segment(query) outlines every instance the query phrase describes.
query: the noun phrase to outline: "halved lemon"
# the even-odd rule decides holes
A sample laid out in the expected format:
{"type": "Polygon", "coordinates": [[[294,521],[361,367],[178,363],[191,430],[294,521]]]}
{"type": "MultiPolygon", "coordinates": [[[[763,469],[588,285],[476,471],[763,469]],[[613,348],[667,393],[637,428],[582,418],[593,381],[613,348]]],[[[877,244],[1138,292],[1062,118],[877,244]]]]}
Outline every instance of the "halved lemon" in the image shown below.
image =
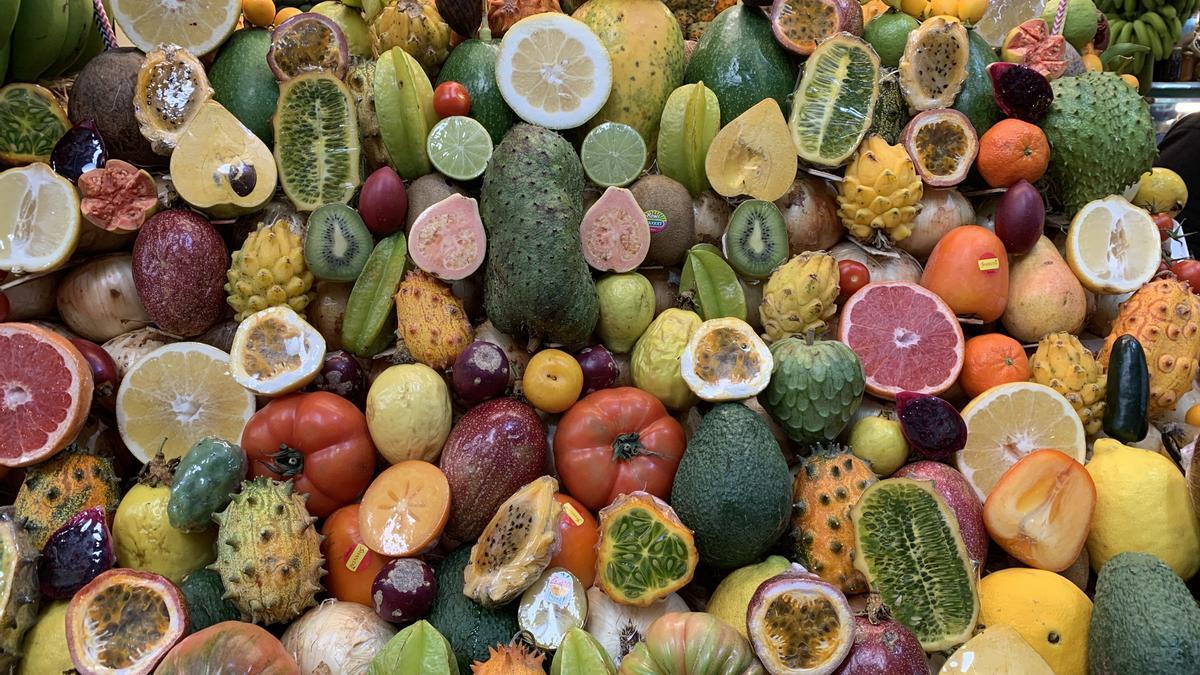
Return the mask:
{"type": "Polygon", "coordinates": [[[979,395],[964,408],[962,415],[968,430],[966,446],[956,454],[956,464],[982,501],[1007,470],[1028,454],[1041,449],[1056,449],[1081,463],[1085,462],[1086,438],[1080,418],[1066,398],[1047,386],[1028,382],[1016,382],[996,386],[979,395]]]}
{"type": "Polygon", "coordinates": [[[199,58],[220,46],[232,33],[242,12],[242,0],[111,0],[111,15],[132,43],[144,52],[154,51],[160,43],[172,43],[183,47],[199,58]]]}
{"type": "Polygon", "coordinates": [[[67,261],[75,249],[80,233],[80,201],[74,185],[41,162],[0,172],[0,269],[23,273],[52,270],[67,261]]]}
{"type": "Polygon", "coordinates": [[[506,32],[501,43],[496,68],[496,80],[502,96],[511,108],[525,121],[551,129],[568,129],[580,126],[593,117],[606,104],[612,85],[612,66],[610,57],[605,47],[587,25],[564,14],[544,13],[528,17],[517,22],[506,32]]]}
{"type": "Polygon", "coordinates": [[[1094,293],[1111,295],[1134,291],[1150,280],[1157,271],[1162,255],[1158,230],[1148,213],[1118,195],[1087,203],[1075,216],[1069,228],[1066,245],[1067,262],[1082,284],[1094,293]]]}
{"type": "Polygon", "coordinates": [[[322,367],[326,344],[322,335],[290,307],[283,305],[268,308],[252,314],[240,323],[233,339],[231,349],[231,374],[238,383],[254,393],[265,396],[278,396],[298,389],[314,379],[322,367]]]}
{"type": "Polygon", "coordinates": [[[145,463],[161,449],[167,459],[180,457],[198,441],[206,437],[217,437],[235,443],[240,441],[243,428],[255,411],[255,396],[235,381],[229,373],[230,355],[214,347],[196,342],[181,342],[160,347],[136,362],[127,372],[118,390],[117,409],[118,428],[124,442],[134,456],[145,463]]]}

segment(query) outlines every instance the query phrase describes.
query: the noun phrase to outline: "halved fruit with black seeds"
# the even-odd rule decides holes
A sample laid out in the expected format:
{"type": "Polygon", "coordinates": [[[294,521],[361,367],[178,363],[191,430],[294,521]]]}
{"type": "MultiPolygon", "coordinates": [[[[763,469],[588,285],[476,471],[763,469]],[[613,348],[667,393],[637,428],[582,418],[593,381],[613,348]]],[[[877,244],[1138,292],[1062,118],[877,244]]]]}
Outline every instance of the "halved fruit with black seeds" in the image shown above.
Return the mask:
{"type": "Polygon", "coordinates": [[[157,154],[171,155],[184,129],[206,102],[212,98],[213,92],[203,66],[194,56],[185,49],[176,45],[164,45],[147,54],[138,74],[133,103],[134,114],[143,135],[157,154]]]}
{"type": "Polygon", "coordinates": [[[160,575],[124,568],[117,568],[102,573],[76,593],[68,606],[66,617],[67,646],[72,661],[81,675],[95,675],[117,673],[124,675],[147,675],[153,672],[157,664],[188,631],[188,620],[185,602],[181,593],[170,581],[160,575]]]}
{"type": "Polygon", "coordinates": [[[747,631],[756,655],[768,672],[777,675],[825,675],[834,671],[849,654],[855,635],[855,621],[846,597],[835,587],[821,580],[798,565],[793,565],[793,569],[763,582],[754,593],[748,607],[747,631]]]}
{"type": "Polygon", "coordinates": [[[646,607],[678,590],[691,581],[699,559],[692,532],[679,519],[672,508],[664,501],[646,492],[636,491],[618,497],[614,502],[600,511],[600,538],[597,546],[596,585],[618,603],[640,607],[646,607]]]}
{"type": "Polygon", "coordinates": [[[924,183],[932,187],[948,187],[956,185],[965,179],[978,154],[978,137],[968,117],[955,109],[940,108],[922,112],[913,117],[904,129],[902,142],[924,183]]]}
{"type": "Polygon", "coordinates": [[[283,189],[299,211],[312,211],[325,204],[349,202],[361,182],[360,147],[356,113],[351,93],[341,81],[325,72],[303,74],[281,84],[274,124],[275,143],[274,153],[283,189]]]}
{"type": "Polygon", "coordinates": [[[558,489],[558,480],[549,476],[542,476],[522,487],[501,505],[471,550],[469,562],[464,572],[464,594],[486,607],[499,607],[514,599],[535,582],[546,568],[559,543],[558,523],[563,507],[553,498],[558,489]]]}

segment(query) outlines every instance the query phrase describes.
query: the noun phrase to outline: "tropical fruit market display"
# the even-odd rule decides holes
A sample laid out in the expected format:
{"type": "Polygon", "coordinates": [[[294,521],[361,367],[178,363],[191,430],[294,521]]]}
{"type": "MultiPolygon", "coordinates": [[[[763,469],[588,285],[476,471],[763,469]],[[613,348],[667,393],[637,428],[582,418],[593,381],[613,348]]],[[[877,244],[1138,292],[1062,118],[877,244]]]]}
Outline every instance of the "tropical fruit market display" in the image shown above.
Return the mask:
{"type": "Polygon", "coordinates": [[[0,628],[0,672],[21,674],[726,675],[926,674],[1120,675],[1197,672],[1200,622],[1193,578],[1200,569],[1200,386],[1200,261],[1181,256],[1187,187],[1180,176],[1159,167],[1145,89],[1196,8],[1195,0],[1058,0],[1009,22],[991,43],[978,31],[988,0],[744,0],[332,0],[309,6],[260,0],[7,0],[0,4],[0,628]]]}

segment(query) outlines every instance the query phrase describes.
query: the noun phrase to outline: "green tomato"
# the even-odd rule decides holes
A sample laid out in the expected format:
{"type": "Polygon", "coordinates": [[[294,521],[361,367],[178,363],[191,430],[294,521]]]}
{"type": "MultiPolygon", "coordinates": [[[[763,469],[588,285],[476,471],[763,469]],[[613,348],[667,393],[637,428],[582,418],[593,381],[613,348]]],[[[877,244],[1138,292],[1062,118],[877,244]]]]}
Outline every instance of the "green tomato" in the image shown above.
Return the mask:
{"type": "Polygon", "coordinates": [[[906,463],[910,449],[898,421],[884,416],[872,416],[860,420],[851,431],[849,442],[852,453],[866,462],[880,478],[888,477],[906,463]]]}

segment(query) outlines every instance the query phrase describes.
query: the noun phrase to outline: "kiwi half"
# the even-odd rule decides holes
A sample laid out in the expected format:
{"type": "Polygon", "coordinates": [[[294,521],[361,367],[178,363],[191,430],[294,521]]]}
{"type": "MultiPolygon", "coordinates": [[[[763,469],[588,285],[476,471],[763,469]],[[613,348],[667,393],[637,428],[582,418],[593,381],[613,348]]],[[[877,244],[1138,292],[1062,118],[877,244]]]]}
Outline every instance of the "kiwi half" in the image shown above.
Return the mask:
{"type": "Polygon", "coordinates": [[[327,204],[316,209],[309,217],[304,243],[304,255],[306,264],[316,278],[331,281],[355,281],[361,273],[373,248],[372,235],[359,215],[354,209],[342,204],[327,204]]]}
{"type": "Polygon", "coordinates": [[[751,199],[741,203],[734,211],[723,238],[724,253],[729,264],[742,276],[757,279],[767,278],[773,270],[788,259],[789,247],[787,228],[781,212],[774,203],[756,199],[751,199]]]}

